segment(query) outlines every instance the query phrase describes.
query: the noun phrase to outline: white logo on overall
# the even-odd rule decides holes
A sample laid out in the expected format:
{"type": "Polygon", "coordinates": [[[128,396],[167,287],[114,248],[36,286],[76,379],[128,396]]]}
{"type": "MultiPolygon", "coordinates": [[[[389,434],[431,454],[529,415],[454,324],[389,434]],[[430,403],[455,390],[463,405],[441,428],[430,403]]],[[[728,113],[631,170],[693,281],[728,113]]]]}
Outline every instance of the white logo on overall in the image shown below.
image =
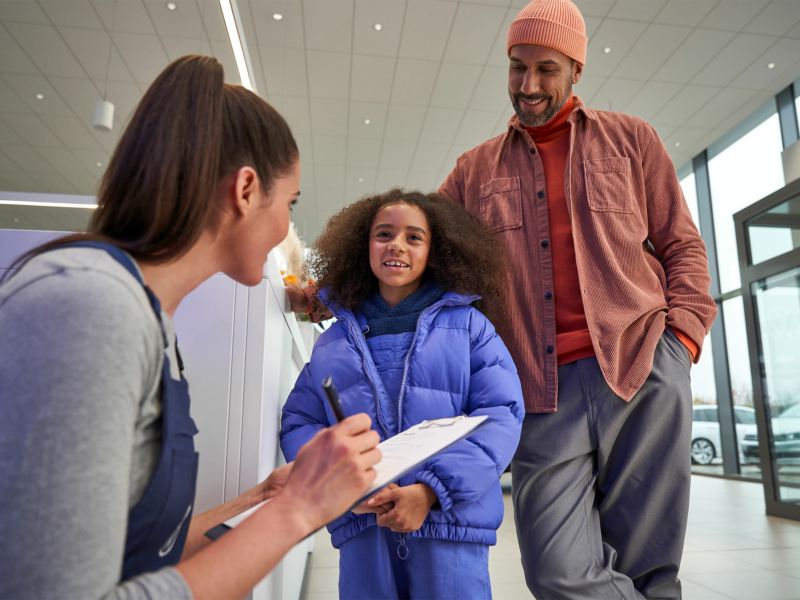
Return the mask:
{"type": "Polygon", "coordinates": [[[191,503],[188,507],[186,512],[180,523],[176,529],[166,542],[162,548],[158,552],[159,557],[163,557],[170,553],[174,546],[180,533],[182,526],[191,513],[192,507],[191,503]]]}

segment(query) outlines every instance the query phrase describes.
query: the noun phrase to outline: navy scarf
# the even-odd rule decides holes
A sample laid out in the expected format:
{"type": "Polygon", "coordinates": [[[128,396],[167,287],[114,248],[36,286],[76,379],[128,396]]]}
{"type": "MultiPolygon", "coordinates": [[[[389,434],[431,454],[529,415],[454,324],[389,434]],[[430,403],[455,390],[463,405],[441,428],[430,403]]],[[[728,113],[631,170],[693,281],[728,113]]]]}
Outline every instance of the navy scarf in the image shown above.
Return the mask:
{"type": "Polygon", "coordinates": [[[360,310],[366,318],[369,329],[365,337],[370,338],[385,335],[393,335],[415,331],[418,318],[422,312],[441,298],[444,293],[435,281],[430,281],[422,286],[391,309],[380,295],[376,293],[362,303],[360,310]]]}

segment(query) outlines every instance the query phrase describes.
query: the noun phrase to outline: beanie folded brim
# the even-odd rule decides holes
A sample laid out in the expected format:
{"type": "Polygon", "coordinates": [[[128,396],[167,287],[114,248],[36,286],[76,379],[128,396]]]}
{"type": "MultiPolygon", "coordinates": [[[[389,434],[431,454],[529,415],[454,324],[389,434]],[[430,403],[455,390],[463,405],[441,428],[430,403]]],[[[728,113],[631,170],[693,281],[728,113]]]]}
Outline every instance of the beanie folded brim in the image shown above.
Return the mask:
{"type": "Polygon", "coordinates": [[[507,44],[507,53],[510,57],[510,50],[514,45],[523,44],[531,44],[540,45],[552,48],[573,59],[582,65],[585,63],[588,38],[581,32],[554,21],[540,18],[519,18],[512,23],[508,31],[507,44]]]}

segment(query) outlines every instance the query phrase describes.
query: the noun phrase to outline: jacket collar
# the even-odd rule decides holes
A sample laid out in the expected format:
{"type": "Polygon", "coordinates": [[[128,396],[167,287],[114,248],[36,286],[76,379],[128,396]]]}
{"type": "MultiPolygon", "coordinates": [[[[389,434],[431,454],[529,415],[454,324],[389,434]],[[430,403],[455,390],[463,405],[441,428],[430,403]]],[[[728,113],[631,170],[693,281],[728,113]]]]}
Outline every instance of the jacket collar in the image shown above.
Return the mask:
{"type": "MultiPolygon", "coordinates": [[[[329,287],[325,287],[317,293],[318,298],[331,312],[336,319],[348,318],[358,324],[359,320],[351,309],[337,304],[333,298],[332,293],[329,287]]],[[[447,291],[436,304],[440,303],[444,306],[451,306],[469,304],[481,298],[477,295],[467,295],[452,291],[447,291]]]]}
{"type": "MultiPolygon", "coordinates": [[[[597,119],[596,111],[587,107],[579,97],[573,94],[574,109],[567,118],[567,121],[574,124],[578,118],[578,113],[584,114],[588,119],[596,121],[597,119]]],[[[508,123],[508,133],[511,134],[511,129],[515,129],[522,133],[528,133],[520,122],[518,117],[515,112],[508,123]]]]}

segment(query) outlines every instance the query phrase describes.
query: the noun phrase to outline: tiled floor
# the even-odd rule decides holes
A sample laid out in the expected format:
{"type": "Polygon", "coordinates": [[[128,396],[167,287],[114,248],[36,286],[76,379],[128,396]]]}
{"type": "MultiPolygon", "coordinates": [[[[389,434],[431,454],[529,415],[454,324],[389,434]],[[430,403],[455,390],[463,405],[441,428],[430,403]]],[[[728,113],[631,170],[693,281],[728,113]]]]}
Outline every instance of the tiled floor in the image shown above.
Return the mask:
{"type": "MultiPolygon", "coordinates": [[[[764,516],[763,487],[759,484],[696,476],[692,480],[692,492],[688,530],[681,572],[685,600],[800,600],[800,523],[764,516]]],[[[498,544],[490,550],[490,569],[494,600],[528,599],[532,597],[525,586],[514,526],[510,495],[506,494],[506,517],[499,531],[498,544]]],[[[338,552],[331,547],[328,534],[324,530],[317,534],[308,589],[307,600],[337,600],[338,552]]]]}

